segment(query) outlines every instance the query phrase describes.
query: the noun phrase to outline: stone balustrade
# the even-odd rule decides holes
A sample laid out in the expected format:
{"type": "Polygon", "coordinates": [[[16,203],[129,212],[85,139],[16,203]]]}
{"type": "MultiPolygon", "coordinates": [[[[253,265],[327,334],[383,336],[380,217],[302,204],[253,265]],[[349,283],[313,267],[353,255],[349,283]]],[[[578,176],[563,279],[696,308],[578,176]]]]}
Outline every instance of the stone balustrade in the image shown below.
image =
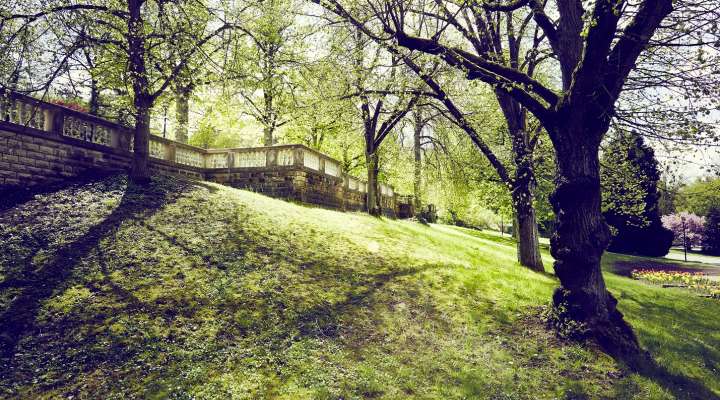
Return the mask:
{"type": "MultiPolygon", "coordinates": [[[[129,128],[101,118],[10,91],[0,92],[0,187],[26,187],[42,183],[53,182],[96,171],[127,170],[131,162],[133,146],[133,132],[129,128]]],[[[324,154],[303,145],[296,144],[249,148],[217,149],[204,149],[151,135],[149,146],[152,169],[157,172],[209,180],[258,191],[274,196],[343,209],[361,209],[365,208],[366,181],[343,173],[340,162],[324,154]]],[[[393,188],[385,184],[380,184],[381,201],[388,214],[395,214],[396,198],[393,188]]]]}
{"type": "Polygon", "coordinates": [[[68,108],[49,103],[14,92],[0,90],[0,121],[31,129],[36,132],[45,132],[50,135],[66,137],[127,151],[131,150],[132,133],[128,128],[104,119],[68,108]]]}

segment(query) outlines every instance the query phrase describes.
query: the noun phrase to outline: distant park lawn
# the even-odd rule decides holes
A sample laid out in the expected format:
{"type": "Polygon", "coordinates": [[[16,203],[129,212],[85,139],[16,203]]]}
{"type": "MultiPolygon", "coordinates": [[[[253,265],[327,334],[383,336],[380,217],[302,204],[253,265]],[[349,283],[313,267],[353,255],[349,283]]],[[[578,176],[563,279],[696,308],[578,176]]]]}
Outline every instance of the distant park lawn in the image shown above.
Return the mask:
{"type": "MultiPolygon", "coordinates": [[[[687,257],[688,261],[701,263],[708,264],[712,264],[720,267],[720,257],[716,256],[707,255],[697,251],[692,251],[687,253],[687,257]]],[[[685,254],[682,249],[678,248],[671,248],[669,254],[665,258],[681,261],[683,261],[685,254]]]]}
{"type": "Polygon", "coordinates": [[[557,285],[546,248],[543,252],[547,273],[538,275],[517,265],[513,239],[470,229],[375,218],[357,213],[343,213],[297,205],[214,184],[157,178],[149,188],[137,188],[121,176],[41,195],[0,212],[0,338],[6,357],[0,369],[0,398],[52,398],[341,399],[378,398],[451,399],[630,399],[717,398],[720,390],[720,300],[703,298],[683,288],[664,288],[623,276],[633,264],[648,266],[671,261],[607,254],[603,260],[608,285],[643,344],[657,360],[657,367],[633,374],[591,345],[562,341],[545,328],[541,315],[557,285]]]}

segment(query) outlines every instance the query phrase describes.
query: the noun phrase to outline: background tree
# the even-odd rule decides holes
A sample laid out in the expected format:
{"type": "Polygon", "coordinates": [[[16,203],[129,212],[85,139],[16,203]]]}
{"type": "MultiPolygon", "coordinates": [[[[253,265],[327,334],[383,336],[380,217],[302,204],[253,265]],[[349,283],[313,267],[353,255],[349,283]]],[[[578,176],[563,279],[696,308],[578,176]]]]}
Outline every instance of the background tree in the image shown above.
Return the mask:
{"type": "Polygon", "coordinates": [[[693,247],[700,246],[702,242],[705,222],[705,218],[688,212],[679,212],[681,213],[667,215],[662,217],[663,226],[672,231],[674,236],[674,244],[681,246],[687,250],[692,250],[693,247]]]}
{"type": "MultiPolygon", "coordinates": [[[[382,28],[374,30],[347,11],[337,0],[318,1],[339,15],[362,26],[368,34],[380,41],[392,39],[400,48],[432,55],[464,73],[469,80],[479,80],[507,91],[511,97],[530,111],[548,132],[555,148],[557,164],[556,189],[552,197],[557,223],[551,249],[561,286],[552,297],[559,321],[570,320],[581,324],[610,354],[634,356],[639,354],[639,345],[633,332],[616,307],[617,301],[606,289],[600,268],[600,259],[609,239],[609,230],[600,213],[599,146],[609,128],[615,105],[626,79],[638,58],[661,23],[672,11],[672,0],[650,0],[634,3],[601,0],[588,4],[578,1],[557,1],[553,10],[546,10],[549,4],[532,1],[519,1],[506,4],[471,3],[453,4],[451,12],[458,15],[497,14],[527,6],[557,62],[560,88],[552,88],[513,68],[509,68],[482,51],[472,51],[470,46],[457,45],[457,35],[452,34],[450,29],[429,37],[407,30],[410,23],[428,13],[422,5],[408,7],[405,2],[386,2],[373,8],[382,28]]],[[[469,32],[478,32],[488,28],[475,23],[479,20],[467,17],[465,21],[469,32]]],[[[448,26],[445,18],[436,18],[436,26],[448,26]]]]}
{"type": "Polygon", "coordinates": [[[678,210],[687,211],[699,215],[706,215],[714,208],[720,208],[720,178],[714,177],[700,178],[686,185],[681,186],[677,191],[675,205],[678,210]]]}
{"type": "Polygon", "coordinates": [[[716,256],[720,256],[720,208],[712,208],[707,215],[705,219],[705,224],[703,233],[702,248],[705,253],[716,256]]]}
{"type": "Polygon", "coordinates": [[[421,95],[411,87],[412,83],[406,81],[400,73],[401,62],[381,47],[373,46],[372,41],[362,35],[362,33],[351,27],[352,46],[351,51],[353,67],[349,87],[353,92],[348,95],[356,100],[362,122],[365,147],[365,160],[367,172],[367,208],[370,215],[381,215],[382,209],[378,178],[380,167],[379,150],[381,145],[403,119],[415,107],[421,95]]]}
{"type": "Polygon", "coordinates": [[[261,126],[263,131],[262,144],[269,147],[277,142],[277,130],[290,122],[292,112],[295,107],[295,97],[299,71],[304,67],[304,40],[313,32],[306,27],[296,22],[296,2],[292,0],[271,0],[258,3],[252,3],[245,12],[250,20],[242,30],[248,35],[234,44],[231,74],[239,85],[236,92],[246,103],[246,113],[255,119],[261,126]]]}
{"type": "Polygon", "coordinates": [[[601,163],[602,205],[603,216],[611,227],[612,236],[609,247],[610,251],[657,257],[666,255],[672,244],[673,236],[672,232],[663,227],[659,214],[657,184],[660,179],[660,172],[652,149],[644,143],[643,137],[635,132],[619,132],[603,149],[603,155],[601,163]]]}
{"type": "MultiPolygon", "coordinates": [[[[343,165],[343,172],[356,174],[362,160],[362,145],[356,132],[363,128],[356,118],[357,113],[352,99],[347,97],[347,78],[336,72],[345,68],[342,55],[338,53],[338,48],[331,43],[326,43],[322,47],[319,40],[315,52],[327,54],[300,68],[297,84],[298,89],[295,94],[296,103],[293,112],[293,119],[289,122],[286,134],[287,140],[305,145],[328,154],[341,161],[343,165]]],[[[329,33],[331,29],[319,30],[319,33],[329,33]]]]}
{"type": "Polygon", "coordinates": [[[213,53],[206,48],[221,45],[224,33],[232,31],[237,25],[226,20],[227,15],[200,2],[182,2],[158,0],[130,0],[126,2],[81,2],[52,1],[34,4],[25,4],[2,17],[3,23],[19,20],[18,33],[36,26],[61,26],[65,28],[59,38],[63,57],[58,67],[65,66],[69,57],[88,44],[102,47],[106,55],[115,59],[117,64],[124,65],[130,83],[134,117],[134,156],[130,175],[135,180],[142,183],[150,178],[149,161],[150,112],[157,99],[168,89],[182,70],[196,54],[213,53]]]}

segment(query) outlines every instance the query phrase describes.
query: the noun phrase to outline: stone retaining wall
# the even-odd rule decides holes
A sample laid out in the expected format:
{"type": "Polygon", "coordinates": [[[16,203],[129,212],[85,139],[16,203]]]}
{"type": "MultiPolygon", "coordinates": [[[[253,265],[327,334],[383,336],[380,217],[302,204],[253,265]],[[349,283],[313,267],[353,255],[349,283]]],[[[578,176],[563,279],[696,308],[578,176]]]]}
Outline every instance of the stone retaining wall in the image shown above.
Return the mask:
{"type": "MultiPolygon", "coordinates": [[[[124,172],[129,170],[132,158],[132,134],[126,127],[92,116],[15,93],[0,93],[0,192],[31,188],[36,185],[54,184],[71,178],[95,173],[124,172]]],[[[252,190],[271,196],[343,210],[365,210],[366,184],[357,178],[341,173],[340,162],[302,145],[286,145],[252,148],[205,150],[152,135],[150,142],[150,168],[154,173],[177,175],[216,182],[239,188],[252,190]]],[[[397,216],[397,199],[392,187],[382,184],[380,192],[385,215],[397,216]]]]}

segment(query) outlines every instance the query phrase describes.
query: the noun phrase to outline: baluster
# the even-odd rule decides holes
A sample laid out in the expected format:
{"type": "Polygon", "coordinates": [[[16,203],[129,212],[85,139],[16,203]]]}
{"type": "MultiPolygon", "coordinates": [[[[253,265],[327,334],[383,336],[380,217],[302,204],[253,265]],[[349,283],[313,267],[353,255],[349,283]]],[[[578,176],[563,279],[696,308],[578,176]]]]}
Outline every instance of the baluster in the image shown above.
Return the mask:
{"type": "Polygon", "coordinates": [[[16,112],[16,117],[17,119],[13,122],[19,125],[25,125],[25,116],[24,103],[19,100],[16,100],[15,106],[16,112]]]}
{"type": "Polygon", "coordinates": [[[28,104],[23,101],[18,100],[19,121],[17,122],[21,125],[25,126],[29,126],[31,114],[29,109],[28,108],[28,104]]]}
{"type": "Polygon", "coordinates": [[[29,103],[25,103],[26,117],[26,125],[33,128],[37,128],[36,119],[36,107],[32,105],[34,104],[29,103]]]}
{"type": "Polygon", "coordinates": [[[71,136],[78,139],[81,139],[81,134],[82,136],[80,122],[77,118],[73,117],[71,117],[71,122],[70,126],[71,130],[71,136]]]}
{"type": "Polygon", "coordinates": [[[90,142],[92,142],[91,124],[86,121],[82,121],[82,125],[81,125],[83,140],[90,142]]]}
{"type": "Polygon", "coordinates": [[[89,141],[94,143],[98,143],[96,135],[96,124],[91,122],[92,123],[88,123],[89,141]]]}
{"type": "Polygon", "coordinates": [[[36,115],[37,129],[39,129],[44,131],[45,129],[45,119],[46,121],[45,114],[45,110],[38,105],[38,107],[36,110],[36,115]]]}
{"type": "Polygon", "coordinates": [[[62,135],[66,136],[70,136],[71,133],[72,117],[70,117],[63,114],[65,113],[60,113],[60,116],[63,122],[62,127],[62,135]]]}
{"type": "Polygon", "coordinates": [[[20,103],[21,117],[21,122],[23,126],[28,127],[32,127],[32,108],[30,104],[24,101],[20,103]]]}

